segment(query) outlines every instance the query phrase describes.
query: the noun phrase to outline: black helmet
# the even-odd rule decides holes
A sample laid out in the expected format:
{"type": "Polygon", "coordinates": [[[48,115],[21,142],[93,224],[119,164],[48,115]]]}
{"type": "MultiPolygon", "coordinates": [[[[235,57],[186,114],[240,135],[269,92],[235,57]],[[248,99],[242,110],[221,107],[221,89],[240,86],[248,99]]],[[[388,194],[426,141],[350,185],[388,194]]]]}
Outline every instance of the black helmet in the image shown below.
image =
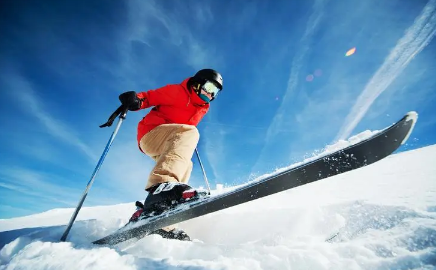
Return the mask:
{"type": "Polygon", "coordinates": [[[199,71],[193,76],[194,80],[202,85],[206,82],[204,81],[210,81],[217,84],[218,87],[221,91],[223,88],[223,79],[220,73],[219,74],[216,70],[210,69],[203,69],[199,71]]]}

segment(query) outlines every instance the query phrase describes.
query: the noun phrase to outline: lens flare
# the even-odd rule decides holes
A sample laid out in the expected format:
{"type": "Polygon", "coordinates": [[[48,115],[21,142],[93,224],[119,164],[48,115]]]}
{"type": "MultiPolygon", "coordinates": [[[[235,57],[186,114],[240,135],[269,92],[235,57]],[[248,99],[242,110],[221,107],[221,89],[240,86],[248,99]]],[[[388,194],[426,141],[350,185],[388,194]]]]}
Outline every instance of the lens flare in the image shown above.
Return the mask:
{"type": "Polygon", "coordinates": [[[350,56],[355,53],[356,49],[356,47],[354,47],[352,48],[346,52],[345,56],[350,56]]]}

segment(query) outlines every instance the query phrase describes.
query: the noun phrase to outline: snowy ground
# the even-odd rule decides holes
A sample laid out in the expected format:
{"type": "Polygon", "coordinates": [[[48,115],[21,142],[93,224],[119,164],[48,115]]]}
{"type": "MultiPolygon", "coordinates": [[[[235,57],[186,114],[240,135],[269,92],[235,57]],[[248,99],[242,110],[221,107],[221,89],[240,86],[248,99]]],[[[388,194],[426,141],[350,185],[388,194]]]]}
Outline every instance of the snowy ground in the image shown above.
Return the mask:
{"type": "Polygon", "coordinates": [[[158,236],[150,236],[137,241],[126,242],[113,247],[93,246],[90,242],[108,234],[125,224],[134,210],[134,203],[105,207],[92,207],[82,209],[66,243],[60,243],[59,240],[74,209],[57,209],[31,216],[0,221],[0,269],[251,269],[436,269],[436,145],[395,155],[370,166],[206,216],[182,223],[181,227],[196,240],[192,242],[184,242],[163,239],[158,236]],[[324,241],[338,231],[339,235],[329,242],[324,241]]]}

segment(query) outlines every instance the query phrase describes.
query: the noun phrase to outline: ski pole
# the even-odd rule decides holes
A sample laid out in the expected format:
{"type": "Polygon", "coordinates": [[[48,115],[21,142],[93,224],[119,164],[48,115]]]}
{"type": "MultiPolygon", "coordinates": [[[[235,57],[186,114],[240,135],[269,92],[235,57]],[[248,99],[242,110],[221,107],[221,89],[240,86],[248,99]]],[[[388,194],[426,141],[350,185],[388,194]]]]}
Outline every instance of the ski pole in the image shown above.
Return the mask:
{"type": "Polygon", "coordinates": [[[89,191],[102,164],[109,150],[122,123],[126,116],[128,110],[121,105],[110,117],[108,121],[104,124],[99,127],[107,127],[111,126],[116,117],[119,115],[119,120],[116,127],[109,140],[104,150],[102,155],[99,160],[96,167],[93,172],[93,173],[79,202],[73,214],[65,231],[60,240],[65,241],[74,222],[86,198],[89,191]]]}
{"type": "Polygon", "coordinates": [[[202,164],[199,153],[196,147],[195,150],[197,157],[199,161],[200,166],[202,170],[204,179],[206,183],[208,190],[209,195],[211,194],[211,190],[209,184],[206,174],[206,173],[202,164]]]}

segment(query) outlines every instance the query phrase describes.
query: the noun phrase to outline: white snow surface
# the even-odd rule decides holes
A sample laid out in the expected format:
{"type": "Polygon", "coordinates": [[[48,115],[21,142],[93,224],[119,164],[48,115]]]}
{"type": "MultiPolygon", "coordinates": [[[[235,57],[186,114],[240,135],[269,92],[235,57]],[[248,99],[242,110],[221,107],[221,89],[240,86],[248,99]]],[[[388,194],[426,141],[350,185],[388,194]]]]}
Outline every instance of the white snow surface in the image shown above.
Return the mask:
{"type": "MultiPolygon", "coordinates": [[[[379,162],[369,166],[228,209],[181,223],[180,226],[195,240],[191,242],[164,239],[154,235],[137,240],[128,241],[112,247],[91,245],[90,242],[113,232],[125,224],[135,209],[134,203],[95,207],[85,207],[81,210],[66,242],[58,242],[74,209],[55,209],[39,214],[0,221],[0,269],[196,269],[421,269],[436,269],[436,145],[423,148],[393,155],[379,162]],[[325,240],[337,234],[330,242],[325,240]]],[[[220,185],[218,193],[223,190],[220,185]]]]}

